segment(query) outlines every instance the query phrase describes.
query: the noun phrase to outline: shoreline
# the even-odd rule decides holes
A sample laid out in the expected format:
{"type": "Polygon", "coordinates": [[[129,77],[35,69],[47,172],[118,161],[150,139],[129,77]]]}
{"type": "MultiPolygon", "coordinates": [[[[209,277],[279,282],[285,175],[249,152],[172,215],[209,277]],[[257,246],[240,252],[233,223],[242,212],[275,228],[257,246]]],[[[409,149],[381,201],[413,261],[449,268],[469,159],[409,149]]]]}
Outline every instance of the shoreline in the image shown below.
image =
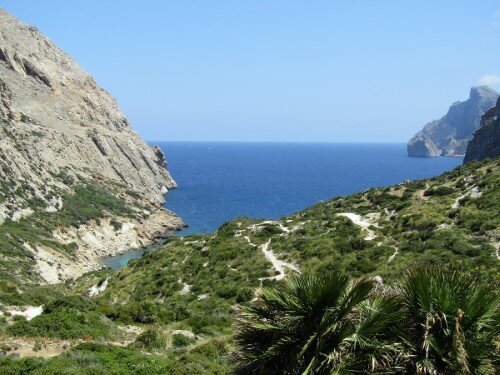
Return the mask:
{"type": "Polygon", "coordinates": [[[149,247],[158,245],[161,238],[168,238],[172,233],[185,227],[185,223],[177,215],[162,207],[160,207],[145,217],[135,219],[119,217],[106,217],[97,222],[93,220],[82,225],[78,228],[59,228],[53,232],[53,238],[63,244],[77,244],[74,255],[66,255],[41,245],[30,249],[34,256],[36,263],[35,268],[46,284],[54,284],[77,278],[88,272],[99,270],[107,266],[101,262],[103,257],[115,257],[130,251],[146,251],[149,247]]]}

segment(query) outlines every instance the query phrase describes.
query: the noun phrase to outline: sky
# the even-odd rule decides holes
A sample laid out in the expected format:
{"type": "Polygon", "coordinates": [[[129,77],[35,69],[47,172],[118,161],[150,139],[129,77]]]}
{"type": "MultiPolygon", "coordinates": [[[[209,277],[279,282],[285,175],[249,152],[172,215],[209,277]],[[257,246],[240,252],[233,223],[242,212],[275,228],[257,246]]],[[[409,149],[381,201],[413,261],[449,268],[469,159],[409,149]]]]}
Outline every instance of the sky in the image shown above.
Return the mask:
{"type": "Polygon", "coordinates": [[[35,26],[75,59],[104,88],[117,98],[118,104],[137,131],[147,140],[168,141],[290,141],[325,142],[405,142],[426,123],[445,114],[451,103],[467,99],[471,85],[486,84],[500,92],[500,1],[440,0],[349,0],[339,1],[251,0],[170,0],[158,1],[92,0],[78,1],[0,0],[0,5],[24,22],[35,26]]]}

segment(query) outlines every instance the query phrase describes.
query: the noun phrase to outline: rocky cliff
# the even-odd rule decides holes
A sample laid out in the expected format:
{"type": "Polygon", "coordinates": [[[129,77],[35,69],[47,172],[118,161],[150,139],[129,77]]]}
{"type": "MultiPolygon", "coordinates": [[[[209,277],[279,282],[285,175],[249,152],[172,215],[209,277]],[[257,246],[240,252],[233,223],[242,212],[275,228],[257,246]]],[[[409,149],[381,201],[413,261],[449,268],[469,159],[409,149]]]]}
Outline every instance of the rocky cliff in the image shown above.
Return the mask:
{"type": "Polygon", "coordinates": [[[500,156],[500,97],[496,104],[496,106],[487,111],[481,120],[481,126],[475,133],[467,148],[466,154],[464,160],[464,164],[476,160],[483,160],[489,158],[495,158],[500,156]]]}
{"type": "Polygon", "coordinates": [[[468,144],[471,139],[473,134],[479,127],[481,116],[490,108],[494,105],[499,95],[497,92],[485,86],[471,87],[469,99],[463,102],[459,102],[453,103],[449,109],[447,114],[439,120],[435,120],[429,123],[408,142],[407,149],[409,156],[460,156],[464,155],[468,144]]]}
{"type": "MultiPolygon", "coordinates": [[[[65,199],[76,204],[67,209],[76,220],[72,223],[90,225],[99,232],[100,220],[88,221],[109,214],[123,202],[128,208],[113,213],[127,214],[127,223],[143,235],[136,243],[147,243],[152,235],[159,234],[157,230],[145,232],[137,228],[145,228],[148,217],[161,217],[164,229],[180,226],[180,220],[170,213],[158,210],[168,189],[175,187],[175,183],[165,168],[165,157],[159,148],[151,148],[134,132],[112,96],[97,85],[93,78],[78,66],[76,62],[33,27],[28,26],[0,8],[0,223],[4,223],[3,230],[14,222],[33,216],[39,220],[41,215],[52,213],[51,220],[59,226],[64,226],[68,220],[57,214],[65,209],[65,199]],[[78,216],[88,202],[81,200],[90,187],[107,199],[99,210],[91,204],[86,211],[78,216]]],[[[91,258],[81,245],[82,237],[75,241],[76,250],[68,257],[47,244],[47,238],[41,243],[29,243],[34,238],[22,239],[17,232],[4,235],[22,248],[19,254],[36,259],[38,266],[42,251],[51,254],[46,263],[55,265],[57,276],[44,279],[54,281],[67,267],[58,267],[66,262],[75,265],[82,273],[85,267],[81,267],[83,259],[90,268],[98,266],[96,258],[91,258]]],[[[116,247],[114,242],[122,243],[118,230],[107,243],[107,254],[123,250],[122,246],[116,247]]],[[[32,226],[39,226],[41,222],[31,222],[32,226]]],[[[86,197],[91,201],[99,197],[86,197]]]]}

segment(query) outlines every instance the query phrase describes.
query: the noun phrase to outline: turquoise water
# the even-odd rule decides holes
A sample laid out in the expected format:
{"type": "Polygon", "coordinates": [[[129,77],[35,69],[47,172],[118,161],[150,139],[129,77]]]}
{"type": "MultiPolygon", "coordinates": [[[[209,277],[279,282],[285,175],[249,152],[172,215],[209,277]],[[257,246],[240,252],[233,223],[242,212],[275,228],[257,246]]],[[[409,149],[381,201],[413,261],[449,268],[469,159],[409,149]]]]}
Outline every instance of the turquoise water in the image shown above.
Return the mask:
{"type": "MultiPolygon", "coordinates": [[[[162,148],[169,162],[168,169],[180,187],[169,192],[166,199],[166,207],[179,215],[190,226],[177,234],[207,233],[216,229],[223,223],[240,216],[275,219],[303,209],[319,201],[340,195],[347,195],[372,187],[396,184],[405,180],[431,177],[452,169],[462,163],[462,158],[407,158],[405,144],[356,144],[268,143],[150,142],[162,148]]],[[[142,251],[136,251],[106,260],[106,264],[114,268],[124,265],[129,259],[139,256],[142,251]]]]}

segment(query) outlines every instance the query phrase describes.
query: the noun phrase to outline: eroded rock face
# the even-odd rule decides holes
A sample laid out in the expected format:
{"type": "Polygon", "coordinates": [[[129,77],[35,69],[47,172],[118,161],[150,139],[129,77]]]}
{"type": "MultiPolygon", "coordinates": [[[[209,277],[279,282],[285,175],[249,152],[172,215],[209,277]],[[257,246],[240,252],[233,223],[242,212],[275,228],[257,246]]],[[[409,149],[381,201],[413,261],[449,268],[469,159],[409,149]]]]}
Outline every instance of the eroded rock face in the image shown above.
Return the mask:
{"type": "MultiPolygon", "coordinates": [[[[91,76],[82,70],[75,61],[32,27],[23,24],[13,16],[0,9],[0,177],[6,185],[14,186],[21,180],[26,180],[33,190],[32,195],[44,200],[51,190],[64,189],[64,183],[54,176],[63,172],[90,178],[98,176],[127,185],[158,205],[162,203],[164,190],[175,187],[175,183],[165,168],[166,163],[164,158],[158,163],[158,152],[151,149],[132,129],[111,95],[97,85],[91,76]]],[[[10,213],[0,208],[4,216],[10,213]]]]}
{"type": "MultiPolygon", "coordinates": [[[[68,276],[74,276],[99,266],[98,256],[124,251],[127,244],[149,245],[162,232],[181,227],[183,222],[171,212],[159,210],[167,190],[176,186],[166,168],[166,160],[161,150],[149,147],[133,130],[111,95],[97,85],[93,78],[77,65],[75,61],[34,28],[21,23],[17,18],[0,9],[0,225],[7,220],[17,221],[41,211],[56,215],[65,205],[64,197],[74,195],[77,184],[97,183],[120,200],[126,200],[133,212],[127,218],[127,225],[136,229],[128,231],[118,231],[111,236],[103,236],[100,244],[73,239],[76,249],[72,256],[40,243],[22,243],[8,232],[12,247],[22,247],[15,256],[36,259],[35,271],[47,282],[56,282],[68,276]],[[152,213],[146,216],[140,213],[145,210],[152,213]]],[[[105,220],[82,226],[78,234],[86,238],[81,232],[87,227],[98,233],[108,233],[105,220]]],[[[22,260],[16,257],[12,264],[22,260]]],[[[0,274],[5,271],[0,264],[0,274]]]]}
{"type": "Polygon", "coordinates": [[[482,118],[480,128],[475,133],[467,148],[466,154],[464,160],[464,164],[474,160],[477,161],[483,160],[489,158],[495,158],[500,156],[500,99],[496,102],[496,106],[487,111],[482,118]]]}
{"type": "Polygon", "coordinates": [[[441,155],[441,151],[437,149],[437,148],[433,141],[424,135],[420,135],[413,138],[408,142],[407,147],[407,151],[409,156],[413,156],[432,157],[439,156],[441,155]]]}
{"type": "Polygon", "coordinates": [[[153,151],[156,156],[156,162],[160,167],[165,168],[166,168],[167,164],[166,158],[163,152],[159,146],[155,145],[152,148],[153,151]]]}
{"type": "Polygon", "coordinates": [[[438,120],[435,120],[429,123],[408,142],[407,150],[409,156],[463,156],[474,132],[479,128],[481,117],[486,111],[494,105],[499,96],[497,92],[485,86],[471,87],[469,99],[463,102],[457,102],[452,105],[445,116],[438,120]]]}

